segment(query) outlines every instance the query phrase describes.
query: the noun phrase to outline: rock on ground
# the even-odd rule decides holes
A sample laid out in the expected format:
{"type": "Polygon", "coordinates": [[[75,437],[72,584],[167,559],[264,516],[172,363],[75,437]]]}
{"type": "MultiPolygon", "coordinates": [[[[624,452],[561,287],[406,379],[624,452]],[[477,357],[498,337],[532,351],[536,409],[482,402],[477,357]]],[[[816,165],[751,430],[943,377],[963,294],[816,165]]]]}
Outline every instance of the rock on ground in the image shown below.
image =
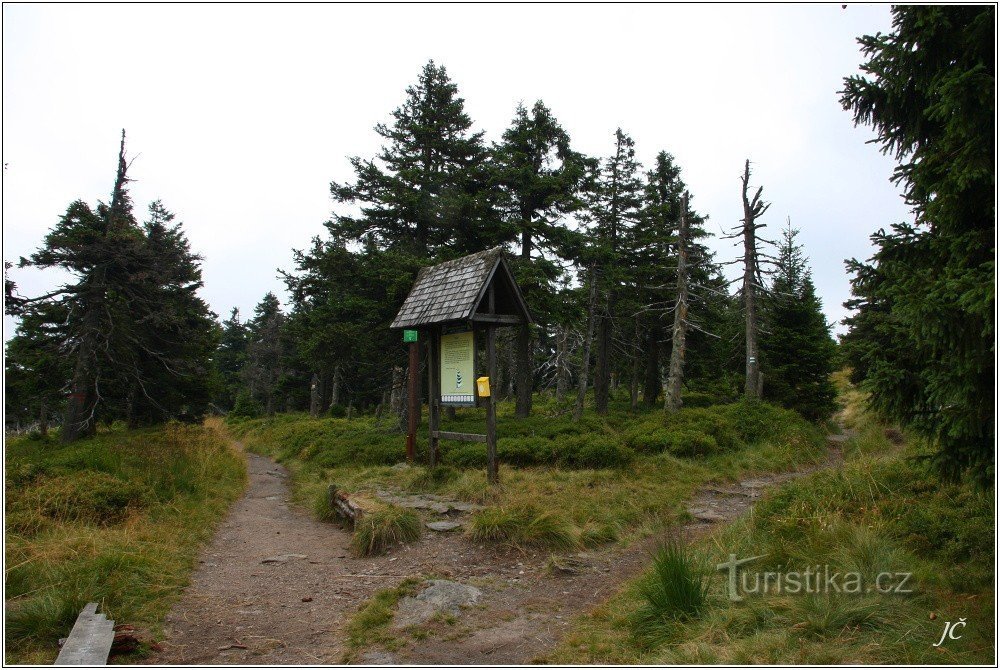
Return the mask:
{"type": "Polygon", "coordinates": [[[440,613],[455,616],[460,614],[461,608],[474,605],[483,593],[478,588],[448,580],[429,580],[423,583],[427,586],[418,595],[405,597],[399,602],[394,622],[394,628],[405,628],[423,623],[440,613]]]}

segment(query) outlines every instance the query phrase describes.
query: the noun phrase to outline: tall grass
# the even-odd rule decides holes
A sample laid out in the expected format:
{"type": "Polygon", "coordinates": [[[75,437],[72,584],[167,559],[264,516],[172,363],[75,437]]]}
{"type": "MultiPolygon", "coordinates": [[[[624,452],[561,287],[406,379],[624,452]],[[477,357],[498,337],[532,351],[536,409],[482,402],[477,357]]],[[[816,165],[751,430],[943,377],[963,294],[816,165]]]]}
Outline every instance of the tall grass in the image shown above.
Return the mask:
{"type": "Polygon", "coordinates": [[[517,505],[509,507],[495,507],[481,510],[473,515],[469,525],[469,536],[473,541],[525,547],[535,547],[559,550],[571,549],[579,544],[578,531],[559,514],[533,505],[517,505]]]}
{"type": "Polygon", "coordinates": [[[709,565],[679,539],[674,538],[660,547],[654,555],[650,572],[637,583],[637,590],[642,602],[631,618],[632,634],[640,644],[647,647],[652,646],[668,637],[674,625],[698,617],[705,607],[710,583],[709,565]]]}
{"type": "Polygon", "coordinates": [[[413,511],[393,505],[382,505],[370,513],[364,515],[355,527],[351,545],[353,552],[361,557],[381,554],[400,544],[414,541],[420,537],[422,523],[420,517],[413,511]]]}
{"type": "Polygon", "coordinates": [[[58,651],[55,641],[66,636],[82,605],[93,600],[116,621],[135,625],[155,635],[168,607],[188,579],[199,545],[210,537],[216,523],[243,489],[246,476],[242,459],[216,429],[173,425],[159,429],[129,432],[117,431],[67,445],[47,440],[12,439],[7,442],[5,559],[6,661],[12,663],[51,663],[58,651]]]}

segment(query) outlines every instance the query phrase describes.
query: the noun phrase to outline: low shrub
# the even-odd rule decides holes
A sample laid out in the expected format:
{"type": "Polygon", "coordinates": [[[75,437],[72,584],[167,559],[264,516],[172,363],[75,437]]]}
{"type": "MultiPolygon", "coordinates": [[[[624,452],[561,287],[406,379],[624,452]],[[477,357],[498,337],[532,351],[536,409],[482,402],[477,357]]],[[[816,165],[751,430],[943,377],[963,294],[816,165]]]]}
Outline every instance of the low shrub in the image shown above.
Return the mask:
{"type": "Polygon", "coordinates": [[[556,459],[557,463],[565,466],[581,468],[614,468],[626,465],[634,458],[635,452],[623,445],[618,437],[602,434],[572,436],[558,441],[556,459]]]}
{"type": "Polygon", "coordinates": [[[666,450],[672,445],[674,437],[672,433],[665,428],[656,428],[650,429],[646,427],[641,427],[632,430],[624,436],[624,444],[638,453],[647,454],[656,454],[661,453],[666,450]]]}
{"type": "Polygon", "coordinates": [[[682,407],[691,408],[700,408],[713,406],[720,402],[717,395],[711,393],[692,391],[682,393],[682,407]]]}
{"type": "Polygon", "coordinates": [[[359,556],[370,556],[384,553],[397,544],[411,542],[419,538],[421,531],[421,519],[414,511],[391,505],[384,505],[369,514],[364,515],[355,527],[351,545],[353,552],[359,556]]]}
{"type": "Polygon", "coordinates": [[[742,442],[739,430],[724,408],[729,406],[719,407],[682,409],[666,418],[666,427],[670,432],[675,434],[684,433],[689,434],[694,433],[709,436],[715,441],[717,449],[721,451],[727,451],[737,448],[742,442]]]}
{"type": "Polygon", "coordinates": [[[347,416],[347,411],[345,407],[339,404],[332,404],[328,411],[328,416],[332,418],[343,418],[347,416]]]}
{"type": "Polygon", "coordinates": [[[719,444],[713,436],[689,430],[683,430],[666,434],[669,438],[666,449],[675,456],[688,457],[702,457],[719,451],[719,444]]]}
{"type": "Polygon", "coordinates": [[[486,468],[487,460],[486,445],[479,443],[462,443],[454,446],[449,446],[446,451],[443,451],[443,460],[447,463],[458,468],[486,468]]]}
{"type": "Polygon", "coordinates": [[[235,419],[251,419],[260,417],[263,413],[263,407],[253,396],[249,391],[243,391],[237,397],[233,407],[230,411],[228,416],[235,419]]]}

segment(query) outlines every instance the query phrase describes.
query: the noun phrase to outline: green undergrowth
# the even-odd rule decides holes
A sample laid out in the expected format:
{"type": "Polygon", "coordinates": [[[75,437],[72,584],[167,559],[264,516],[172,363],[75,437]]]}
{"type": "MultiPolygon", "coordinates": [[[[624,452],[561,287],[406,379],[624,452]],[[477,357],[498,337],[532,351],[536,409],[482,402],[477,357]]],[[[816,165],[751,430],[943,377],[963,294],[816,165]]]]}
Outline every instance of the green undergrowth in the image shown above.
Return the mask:
{"type": "MultiPolygon", "coordinates": [[[[513,417],[513,402],[498,403],[498,451],[502,484],[490,487],[485,476],[485,448],[484,444],[441,441],[443,464],[434,469],[404,465],[404,438],[390,422],[367,416],[352,418],[310,418],[303,414],[279,415],[269,419],[235,419],[227,422],[229,430],[251,450],[276,458],[292,471],[296,501],[325,516],[327,488],[332,482],[348,493],[370,497],[379,490],[434,493],[487,506],[489,510],[473,518],[472,534],[482,541],[558,549],[629,540],[684,515],[681,503],[706,481],[734,479],[756,473],[784,470],[821,460],[826,452],[821,430],[794,413],[769,404],[745,402],[685,409],[668,418],[658,409],[632,413],[622,404],[613,405],[607,417],[587,412],[580,422],[573,422],[570,408],[539,396],[529,419],[513,417]],[[523,520],[529,516],[528,531],[513,532],[510,516],[523,520]]],[[[456,419],[444,419],[442,430],[472,433],[484,431],[483,410],[458,409],[456,419]]],[[[420,427],[417,463],[426,456],[426,422],[420,427]]]]}
{"type": "Polygon", "coordinates": [[[99,602],[100,610],[117,622],[131,624],[156,636],[169,606],[186,583],[200,545],[211,537],[215,525],[245,486],[246,476],[243,460],[220,430],[209,427],[171,425],[158,429],[110,432],[64,446],[51,439],[12,438],[6,441],[5,632],[7,663],[51,663],[58,653],[57,639],[67,636],[81,608],[88,602],[99,602]]]}
{"type": "Polygon", "coordinates": [[[897,433],[866,416],[856,394],[845,402],[849,424],[860,432],[846,447],[843,467],[820,470],[767,494],[748,515],[687,548],[693,562],[710,566],[710,592],[697,614],[683,621],[665,620],[662,625],[636,625],[636,617],[650,606],[642,586],[654,578],[652,571],[626,585],[620,594],[574,623],[573,629],[547,661],[562,664],[986,664],[994,662],[994,494],[965,483],[944,483],[923,463],[924,448],[916,444],[898,444],[897,433]],[[728,572],[713,569],[730,558],[761,557],[740,568],[740,603],[728,598],[728,572]],[[797,574],[798,586],[786,580],[783,588],[753,589],[767,574],[797,574]],[[936,646],[947,623],[965,618],[961,637],[936,646]],[[809,593],[803,575],[818,568],[823,571],[823,588],[813,575],[809,593]],[[839,591],[825,581],[834,572],[839,591]]]}

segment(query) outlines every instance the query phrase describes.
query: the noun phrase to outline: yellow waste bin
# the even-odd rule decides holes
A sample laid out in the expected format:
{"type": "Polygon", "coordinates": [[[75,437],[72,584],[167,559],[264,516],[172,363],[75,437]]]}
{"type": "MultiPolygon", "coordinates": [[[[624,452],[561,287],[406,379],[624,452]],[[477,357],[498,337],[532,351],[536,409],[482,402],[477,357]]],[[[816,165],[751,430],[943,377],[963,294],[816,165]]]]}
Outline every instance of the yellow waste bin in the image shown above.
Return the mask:
{"type": "Polygon", "coordinates": [[[490,390],[489,377],[484,376],[477,379],[478,397],[490,397],[490,390]]]}

